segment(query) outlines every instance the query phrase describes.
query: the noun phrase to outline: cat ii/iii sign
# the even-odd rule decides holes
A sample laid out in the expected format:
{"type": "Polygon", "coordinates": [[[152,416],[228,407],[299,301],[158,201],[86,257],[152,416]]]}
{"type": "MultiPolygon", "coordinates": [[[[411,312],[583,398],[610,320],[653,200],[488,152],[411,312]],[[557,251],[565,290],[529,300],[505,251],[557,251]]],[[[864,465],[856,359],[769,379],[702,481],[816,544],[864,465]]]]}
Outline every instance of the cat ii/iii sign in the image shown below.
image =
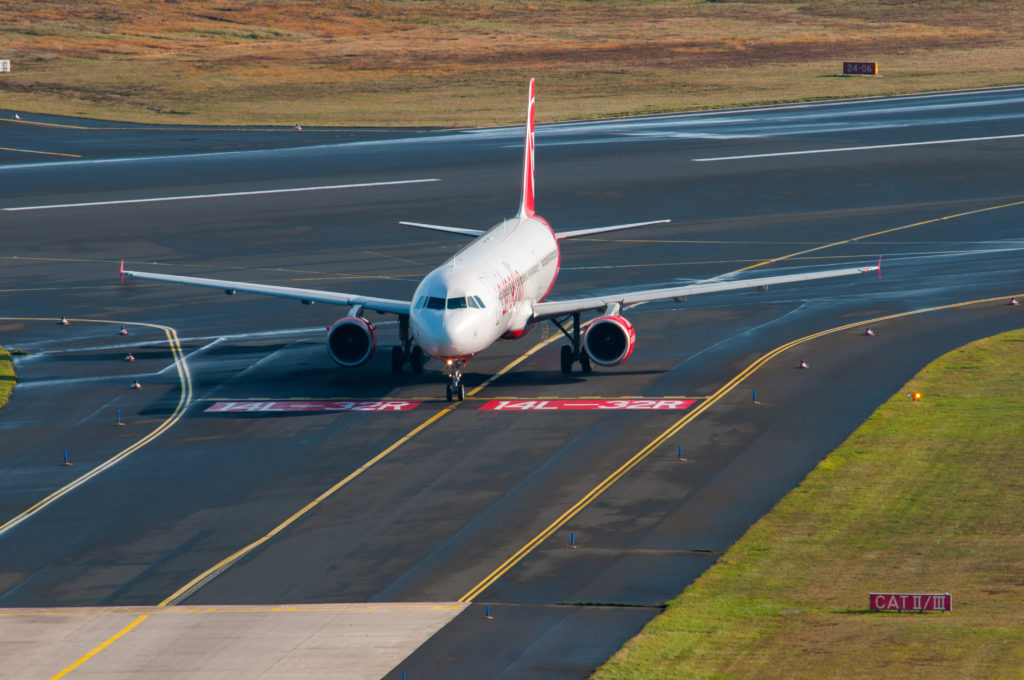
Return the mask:
{"type": "Polygon", "coordinates": [[[0,72],[11,72],[11,60],[0,60],[0,72]]]}

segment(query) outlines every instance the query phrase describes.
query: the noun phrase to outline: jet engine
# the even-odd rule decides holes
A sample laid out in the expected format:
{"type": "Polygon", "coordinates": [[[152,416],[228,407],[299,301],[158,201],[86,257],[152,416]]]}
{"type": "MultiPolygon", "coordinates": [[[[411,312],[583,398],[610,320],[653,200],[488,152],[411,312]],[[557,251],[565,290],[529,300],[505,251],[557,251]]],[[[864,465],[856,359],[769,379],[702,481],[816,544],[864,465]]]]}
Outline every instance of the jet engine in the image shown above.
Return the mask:
{"type": "Polygon", "coordinates": [[[327,349],[332,358],[340,365],[346,367],[357,367],[367,362],[373,354],[375,347],[375,337],[373,325],[364,318],[357,316],[349,316],[336,321],[329,329],[327,339],[327,349]]]}
{"type": "Polygon", "coordinates": [[[583,335],[583,343],[586,350],[593,362],[603,366],[613,366],[623,363],[630,355],[633,349],[636,337],[633,325],[624,317],[616,315],[609,315],[597,318],[588,325],[583,335]]]}

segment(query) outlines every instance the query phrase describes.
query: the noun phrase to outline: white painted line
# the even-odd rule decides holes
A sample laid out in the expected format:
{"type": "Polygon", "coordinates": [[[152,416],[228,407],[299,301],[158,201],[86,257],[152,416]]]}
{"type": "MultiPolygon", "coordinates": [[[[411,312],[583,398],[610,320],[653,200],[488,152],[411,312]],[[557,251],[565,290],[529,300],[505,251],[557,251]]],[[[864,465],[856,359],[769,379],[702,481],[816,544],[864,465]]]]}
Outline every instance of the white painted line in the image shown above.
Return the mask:
{"type": "Polygon", "coordinates": [[[818,154],[885,149],[973,142],[1024,138],[1024,133],[1019,134],[966,138],[900,143],[880,145],[874,145],[807,150],[717,157],[697,158],[691,159],[695,162],[707,162],[731,160],[738,160],[818,154]]]}
{"type": "Polygon", "coordinates": [[[118,200],[33,206],[11,207],[2,209],[7,212],[102,206],[202,199],[262,195],[372,187],[399,185],[442,181],[436,178],[418,179],[362,183],[306,187],[207,194],[118,200]]]}

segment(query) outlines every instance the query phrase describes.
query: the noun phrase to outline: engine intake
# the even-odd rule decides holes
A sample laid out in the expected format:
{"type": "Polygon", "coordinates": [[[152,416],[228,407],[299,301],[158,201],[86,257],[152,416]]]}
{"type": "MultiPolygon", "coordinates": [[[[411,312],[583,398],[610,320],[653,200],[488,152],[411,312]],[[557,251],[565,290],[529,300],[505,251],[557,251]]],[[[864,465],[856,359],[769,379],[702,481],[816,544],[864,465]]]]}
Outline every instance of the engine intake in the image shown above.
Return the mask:
{"type": "Polygon", "coordinates": [[[622,316],[610,315],[597,318],[588,325],[583,337],[583,343],[586,350],[593,362],[603,366],[613,366],[623,363],[630,355],[633,349],[636,337],[634,328],[630,322],[622,316]]]}
{"type": "Polygon", "coordinates": [[[357,316],[344,318],[335,322],[328,331],[327,342],[327,349],[334,361],[345,367],[356,367],[365,364],[371,357],[375,348],[375,337],[373,325],[365,319],[357,316]]]}

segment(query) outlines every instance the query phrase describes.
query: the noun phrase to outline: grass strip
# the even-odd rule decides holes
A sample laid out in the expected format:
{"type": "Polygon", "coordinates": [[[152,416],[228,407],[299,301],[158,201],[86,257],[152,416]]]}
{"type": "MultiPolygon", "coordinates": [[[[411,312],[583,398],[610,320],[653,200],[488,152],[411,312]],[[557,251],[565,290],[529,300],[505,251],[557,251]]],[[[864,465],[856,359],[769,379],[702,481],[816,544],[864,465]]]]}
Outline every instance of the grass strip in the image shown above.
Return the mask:
{"type": "Polygon", "coordinates": [[[152,123],[383,126],[472,126],[522,123],[524,91],[530,75],[538,78],[538,121],[551,121],[1007,85],[1024,82],[1024,1],[1020,0],[627,0],[547,0],[525,3],[509,0],[371,0],[367,2],[181,0],[141,3],[136,0],[20,0],[0,0],[0,58],[11,59],[11,72],[0,74],[0,109],[152,123]],[[880,76],[843,77],[842,61],[878,61],[880,76]]]}
{"type": "Polygon", "coordinates": [[[2,346],[0,346],[0,410],[6,404],[17,380],[13,366],[10,353],[2,346]]]}
{"type": "Polygon", "coordinates": [[[936,360],[911,380],[734,545],[722,558],[595,674],[598,680],[649,678],[1001,678],[1019,678],[1024,667],[1024,623],[1019,610],[1024,597],[1024,534],[1019,527],[1024,511],[1024,371],[1024,329],[969,344],[936,360]],[[952,592],[954,607],[952,614],[901,614],[868,612],[868,592],[952,592]],[[924,398],[914,403],[905,394],[919,390],[924,398]]]}

